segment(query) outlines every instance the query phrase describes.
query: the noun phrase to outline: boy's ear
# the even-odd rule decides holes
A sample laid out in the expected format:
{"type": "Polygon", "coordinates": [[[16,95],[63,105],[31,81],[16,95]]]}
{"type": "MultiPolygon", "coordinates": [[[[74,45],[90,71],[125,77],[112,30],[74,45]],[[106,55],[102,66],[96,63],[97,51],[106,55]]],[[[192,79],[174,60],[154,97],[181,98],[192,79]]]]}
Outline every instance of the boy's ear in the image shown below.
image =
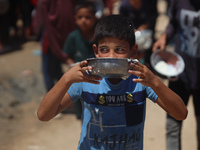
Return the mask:
{"type": "Polygon", "coordinates": [[[97,45],[95,44],[93,44],[93,48],[96,58],[99,58],[98,49],[97,45]]]}
{"type": "Polygon", "coordinates": [[[138,45],[136,43],[133,47],[132,45],[131,52],[131,57],[135,58],[137,55],[138,45]]]}

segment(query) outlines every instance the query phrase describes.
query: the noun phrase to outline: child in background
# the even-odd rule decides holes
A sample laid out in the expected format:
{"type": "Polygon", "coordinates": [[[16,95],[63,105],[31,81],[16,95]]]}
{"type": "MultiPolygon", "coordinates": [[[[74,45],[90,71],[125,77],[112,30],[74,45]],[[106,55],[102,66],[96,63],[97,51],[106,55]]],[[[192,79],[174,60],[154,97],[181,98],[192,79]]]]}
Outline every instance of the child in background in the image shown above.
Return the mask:
{"type": "MultiPolygon", "coordinates": [[[[143,135],[146,107],[146,99],[147,97],[162,108],[173,117],[179,120],[184,120],[187,116],[187,110],[181,98],[167,87],[167,86],[144,65],[140,63],[129,63],[133,70],[127,70],[130,75],[126,80],[119,78],[104,78],[92,76],[87,74],[87,70],[92,70],[92,66],[86,66],[88,62],[85,60],[68,70],[57,83],[51,91],[49,91],[43,99],[37,112],[39,120],[46,121],[50,120],[78,99],[81,99],[83,104],[82,127],[81,135],[78,147],[79,150],[100,150],[106,150],[114,149],[143,150],[143,135]]],[[[135,44],[135,39],[134,26],[130,19],[120,15],[111,15],[99,20],[95,29],[95,43],[93,47],[96,58],[103,58],[107,57],[116,58],[130,58],[137,54],[137,44],[135,44]]]]}
{"type": "MultiPolygon", "coordinates": [[[[97,20],[95,16],[95,6],[93,2],[82,2],[77,5],[75,9],[75,22],[77,26],[77,29],[71,32],[67,38],[64,45],[63,50],[69,57],[66,62],[66,63],[71,66],[75,64],[73,63],[79,62],[88,58],[92,58],[95,57],[94,52],[92,46],[94,43],[94,31],[95,25],[97,20]]],[[[81,119],[82,111],[82,106],[80,101],[79,100],[74,104],[75,106],[75,110],[77,118],[77,119],[81,119]]]]}
{"type": "Polygon", "coordinates": [[[71,59],[67,59],[67,63],[68,65],[72,65],[77,62],[79,62],[88,58],[90,58],[95,57],[94,52],[92,46],[94,43],[94,31],[95,25],[97,20],[95,16],[95,6],[93,2],[88,2],[90,1],[86,2],[83,2],[77,5],[75,9],[75,22],[77,26],[77,29],[71,32],[68,36],[66,40],[64,45],[63,50],[70,58],[71,59]]]}

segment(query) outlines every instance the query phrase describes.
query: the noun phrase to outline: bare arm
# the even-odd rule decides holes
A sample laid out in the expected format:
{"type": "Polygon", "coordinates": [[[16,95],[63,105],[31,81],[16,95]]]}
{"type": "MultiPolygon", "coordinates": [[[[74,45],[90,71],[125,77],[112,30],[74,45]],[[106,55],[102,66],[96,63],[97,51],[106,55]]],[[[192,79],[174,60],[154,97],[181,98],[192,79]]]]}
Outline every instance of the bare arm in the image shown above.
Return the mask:
{"type": "Polygon", "coordinates": [[[92,69],[91,66],[89,66],[85,67],[85,66],[87,63],[87,61],[83,61],[74,67],[73,67],[68,71],[64,74],[54,87],[46,94],[41,103],[37,112],[37,117],[38,115],[39,120],[44,121],[48,121],[51,119],[63,110],[69,106],[73,102],[71,98],[67,92],[69,88],[73,83],[82,82],[87,82],[95,84],[99,84],[100,77],[94,77],[87,74],[86,71],[92,69]]]}
{"type": "Polygon", "coordinates": [[[48,121],[54,117],[59,113],[70,105],[73,103],[71,102],[73,102],[68,93],[66,93],[70,86],[70,85],[69,81],[64,81],[65,79],[63,76],[52,89],[46,94],[41,103],[37,112],[37,117],[38,115],[39,120],[44,121],[48,121]]]}
{"type": "Polygon", "coordinates": [[[153,88],[153,89],[159,97],[158,98],[156,101],[157,104],[162,108],[170,115],[176,119],[178,120],[182,120],[186,119],[188,112],[186,107],[181,98],[175,93],[165,85],[158,79],[160,83],[158,83],[158,86],[153,88]]]}
{"type": "Polygon", "coordinates": [[[163,50],[165,49],[167,41],[167,36],[164,32],[161,36],[153,45],[152,51],[154,52],[158,49],[163,50]]]}
{"type": "Polygon", "coordinates": [[[142,63],[135,64],[131,63],[130,65],[136,70],[134,71],[129,70],[129,73],[133,74],[140,77],[139,79],[133,79],[134,82],[137,82],[143,84],[143,85],[151,87],[155,92],[158,95],[157,104],[161,107],[169,114],[173,117],[178,120],[182,120],[186,119],[188,112],[186,107],[181,98],[174,92],[170,89],[156,76],[144,65],[140,64],[142,63]]]}

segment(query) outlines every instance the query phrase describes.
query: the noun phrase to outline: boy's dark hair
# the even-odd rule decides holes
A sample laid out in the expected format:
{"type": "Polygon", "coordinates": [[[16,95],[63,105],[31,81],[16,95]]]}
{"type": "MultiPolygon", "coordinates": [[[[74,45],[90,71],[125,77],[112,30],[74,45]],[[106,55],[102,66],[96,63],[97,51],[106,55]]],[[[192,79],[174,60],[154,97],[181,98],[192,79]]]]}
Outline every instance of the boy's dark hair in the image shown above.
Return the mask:
{"type": "Polygon", "coordinates": [[[95,31],[95,44],[98,46],[99,41],[104,38],[107,37],[115,38],[118,39],[127,41],[130,45],[130,47],[134,46],[135,44],[135,38],[134,25],[132,21],[128,18],[124,16],[120,15],[109,15],[111,16],[107,16],[100,20],[99,21],[96,26],[95,31]]]}
{"type": "Polygon", "coordinates": [[[95,15],[96,11],[96,10],[94,2],[88,1],[85,2],[85,1],[81,2],[80,2],[76,5],[75,10],[75,15],[77,12],[78,11],[83,8],[85,8],[89,9],[92,14],[95,15]]]}

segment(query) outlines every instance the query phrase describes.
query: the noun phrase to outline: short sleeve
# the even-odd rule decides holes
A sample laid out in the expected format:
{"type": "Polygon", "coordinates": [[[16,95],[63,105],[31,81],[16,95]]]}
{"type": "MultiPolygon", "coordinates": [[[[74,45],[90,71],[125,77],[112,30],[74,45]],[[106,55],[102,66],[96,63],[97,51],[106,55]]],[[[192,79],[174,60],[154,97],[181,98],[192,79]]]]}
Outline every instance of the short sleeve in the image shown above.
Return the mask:
{"type": "Polygon", "coordinates": [[[82,83],[75,83],[71,85],[67,92],[69,94],[73,101],[74,102],[79,99],[81,99],[82,91],[82,83]]]}
{"type": "Polygon", "coordinates": [[[156,93],[154,92],[152,88],[148,87],[146,89],[147,97],[153,101],[155,104],[156,102],[156,101],[158,97],[156,93]]]}

